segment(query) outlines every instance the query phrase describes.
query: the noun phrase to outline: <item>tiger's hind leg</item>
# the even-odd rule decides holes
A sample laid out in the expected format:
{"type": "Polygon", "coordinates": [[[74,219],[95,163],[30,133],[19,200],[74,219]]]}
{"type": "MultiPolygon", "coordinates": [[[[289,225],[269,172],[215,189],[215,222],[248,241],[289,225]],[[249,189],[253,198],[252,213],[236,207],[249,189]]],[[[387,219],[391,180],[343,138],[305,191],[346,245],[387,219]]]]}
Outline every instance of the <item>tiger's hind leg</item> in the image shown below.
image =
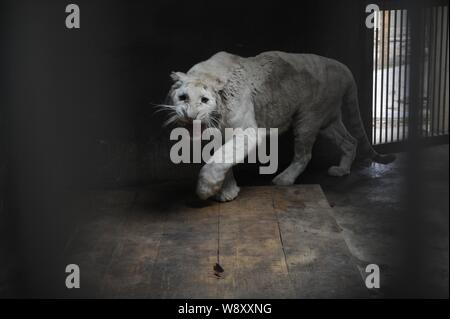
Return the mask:
{"type": "Polygon", "coordinates": [[[285,170],[275,177],[272,181],[275,185],[292,185],[300,174],[304,171],[312,157],[311,152],[319,131],[318,122],[311,119],[301,119],[297,117],[293,123],[294,143],[294,157],[290,165],[285,170]]]}
{"type": "Polygon", "coordinates": [[[325,128],[320,131],[321,135],[322,135],[331,140],[339,149],[342,153],[339,165],[330,167],[328,171],[329,175],[336,176],[340,176],[349,175],[351,167],[356,155],[357,141],[347,130],[342,122],[340,117],[333,122],[325,128]]]}

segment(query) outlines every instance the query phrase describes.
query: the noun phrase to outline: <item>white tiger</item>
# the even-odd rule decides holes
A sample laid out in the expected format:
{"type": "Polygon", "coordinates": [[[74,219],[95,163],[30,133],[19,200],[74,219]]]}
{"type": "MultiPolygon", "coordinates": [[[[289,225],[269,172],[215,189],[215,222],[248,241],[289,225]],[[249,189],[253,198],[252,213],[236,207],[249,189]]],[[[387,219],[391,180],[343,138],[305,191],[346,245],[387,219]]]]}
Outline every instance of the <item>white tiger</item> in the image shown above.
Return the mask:
{"type": "MultiPolygon", "coordinates": [[[[293,54],[273,51],[262,53],[254,57],[245,58],[224,52],[219,52],[206,61],[196,64],[187,73],[173,72],[171,76],[174,82],[170,90],[166,107],[173,113],[169,122],[185,125],[195,120],[200,120],[204,128],[214,126],[222,130],[227,127],[232,128],[278,128],[279,134],[292,127],[295,139],[295,154],[290,165],[273,179],[275,185],[291,185],[304,170],[311,158],[311,150],[319,133],[332,140],[338,147],[342,153],[339,165],[330,167],[328,173],[334,176],[342,176],[350,173],[350,169],[359,146],[359,153],[379,163],[389,163],[396,158],[392,155],[380,155],[371,147],[361,121],[359,110],[356,84],[350,71],[346,66],[332,59],[310,54],[293,54]],[[344,126],[342,119],[342,110],[349,114],[348,127],[344,126]]],[[[217,163],[207,162],[200,171],[197,187],[197,193],[200,198],[206,199],[212,196],[218,201],[231,201],[238,195],[239,189],[233,175],[232,168],[241,158],[232,163],[217,163]]],[[[233,151],[233,140],[227,140],[222,146],[226,151],[233,151]]],[[[257,139],[249,139],[250,149],[256,147],[257,139]]]]}

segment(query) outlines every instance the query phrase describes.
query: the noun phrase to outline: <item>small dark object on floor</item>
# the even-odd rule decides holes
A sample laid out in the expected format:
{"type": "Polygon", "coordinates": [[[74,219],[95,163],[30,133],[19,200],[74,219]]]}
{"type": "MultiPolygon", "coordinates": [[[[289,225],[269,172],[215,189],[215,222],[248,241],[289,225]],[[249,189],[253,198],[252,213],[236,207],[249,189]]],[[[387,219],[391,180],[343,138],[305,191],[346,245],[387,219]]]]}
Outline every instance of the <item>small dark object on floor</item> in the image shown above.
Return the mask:
{"type": "Polygon", "coordinates": [[[224,270],[220,264],[216,263],[213,268],[215,272],[215,274],[214,272],[215,276],[220,277],[220,274],[224,272],[224,270]]]}

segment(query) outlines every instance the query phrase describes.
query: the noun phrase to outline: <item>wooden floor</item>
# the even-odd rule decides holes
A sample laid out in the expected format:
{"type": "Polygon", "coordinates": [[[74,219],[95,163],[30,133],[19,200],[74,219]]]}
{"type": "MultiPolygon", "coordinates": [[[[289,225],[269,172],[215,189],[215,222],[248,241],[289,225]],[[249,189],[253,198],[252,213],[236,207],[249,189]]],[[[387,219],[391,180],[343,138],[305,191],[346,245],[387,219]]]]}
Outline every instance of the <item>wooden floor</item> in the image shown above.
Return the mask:
{"type": "Polygon", "coordinates": [[[243,187],[237,200],[227,203],[201,202],[171,186],[145,190],[92,192],[93,218],[79,228],[68,244],[66,250],[66,261],[80,265],[81,272],[81,289],[77,290],[78,296],[93,297],[182,298],[284,298],[369,297],[362,278],[353,261],[330,207],[319,185],[298,185],[289,187],[243,187]],[[221,265],[223,272],[213,270],[216,263],[221,265]]]}

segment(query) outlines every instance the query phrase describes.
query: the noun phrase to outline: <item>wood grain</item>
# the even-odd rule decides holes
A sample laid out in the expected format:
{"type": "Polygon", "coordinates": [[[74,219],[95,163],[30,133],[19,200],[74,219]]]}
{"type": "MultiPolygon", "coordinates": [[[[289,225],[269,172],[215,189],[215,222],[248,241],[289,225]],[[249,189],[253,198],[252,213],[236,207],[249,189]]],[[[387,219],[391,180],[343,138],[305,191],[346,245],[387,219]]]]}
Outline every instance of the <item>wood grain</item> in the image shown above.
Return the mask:
{"type": "Polygon", "coordinates": [[[94,218],[81,227],[68,246],[66,254],[71,263],[79,263],[82,274],[82,296],[136,298],[280,298],[369,297],[363,281],[334,219],[332,211],[320,187],[316,185],[245,187],[237,199],[229,203],[201,202],[175,186],[168,185],[146,190],[134,190],[118,192],[106,191],[92,194],[94,218]],[[225,271],[217,274],[213,268],[217,261],[225,271]]]}

